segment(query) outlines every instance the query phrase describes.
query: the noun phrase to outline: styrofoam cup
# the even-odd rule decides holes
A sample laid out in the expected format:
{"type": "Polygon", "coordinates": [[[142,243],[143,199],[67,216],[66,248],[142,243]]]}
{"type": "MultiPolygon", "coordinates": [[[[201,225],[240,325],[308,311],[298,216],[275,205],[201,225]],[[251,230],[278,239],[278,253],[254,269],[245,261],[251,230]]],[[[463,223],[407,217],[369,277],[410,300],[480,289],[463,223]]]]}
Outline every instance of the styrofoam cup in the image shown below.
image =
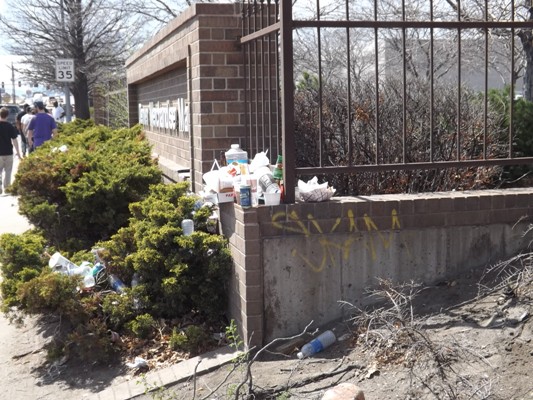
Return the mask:
{"type": "Polygon", "coordinates": [[[269,193],[271,192],[267,192],[263,193],[265,205],[270,206],[280,205],[280,201],[281,193],[279,192],[269,193]]]}

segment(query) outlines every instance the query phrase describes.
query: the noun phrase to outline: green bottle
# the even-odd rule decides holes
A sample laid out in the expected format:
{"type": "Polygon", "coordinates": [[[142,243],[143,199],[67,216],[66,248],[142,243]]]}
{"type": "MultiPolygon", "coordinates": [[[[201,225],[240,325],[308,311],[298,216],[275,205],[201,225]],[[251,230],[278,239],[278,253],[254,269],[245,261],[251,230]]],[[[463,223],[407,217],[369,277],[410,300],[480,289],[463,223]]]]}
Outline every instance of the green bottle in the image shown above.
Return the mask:
{"type": "Polygon", "coordinates": [[[276,166],[273,171],[273,175],[274,179],[279,180],[283,180],[283,162],[282,155],[278,155],[276,163],[276,166]]]}

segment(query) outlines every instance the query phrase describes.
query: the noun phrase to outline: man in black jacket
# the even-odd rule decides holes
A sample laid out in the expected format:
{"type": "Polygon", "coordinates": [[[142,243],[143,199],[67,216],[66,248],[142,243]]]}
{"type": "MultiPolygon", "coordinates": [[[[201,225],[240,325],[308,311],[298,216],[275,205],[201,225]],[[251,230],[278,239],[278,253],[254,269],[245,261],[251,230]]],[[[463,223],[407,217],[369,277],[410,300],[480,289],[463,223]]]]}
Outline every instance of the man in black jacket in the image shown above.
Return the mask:
{"type": "Polygon", "coordinates": [[[21,155],[19,149],[17,138],[18,134],[17,130],[7,119],[10,111],[6,108],[1,108],[0,111],[0,194],[8,188],[11,183],[11,179],[13,163],[13,146],[15,149],[17,155],[20,159],[21,155]],[[2,174],[4,175],[3,184],[3,191],[2,188],[2,174]]]}

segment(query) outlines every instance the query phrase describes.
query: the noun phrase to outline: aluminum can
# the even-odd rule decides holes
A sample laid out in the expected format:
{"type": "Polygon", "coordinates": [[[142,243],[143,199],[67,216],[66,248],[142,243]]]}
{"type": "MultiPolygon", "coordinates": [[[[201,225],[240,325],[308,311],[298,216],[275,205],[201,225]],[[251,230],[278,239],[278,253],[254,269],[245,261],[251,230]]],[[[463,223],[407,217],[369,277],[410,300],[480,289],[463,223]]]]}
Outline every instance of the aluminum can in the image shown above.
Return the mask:
{"type": "Polygon", "coordinates": [[[252,206],[251,187],[250,185],[241,185],[240,188],[240,203],[241,207],[246,208],[248,208],[252,206]]]}

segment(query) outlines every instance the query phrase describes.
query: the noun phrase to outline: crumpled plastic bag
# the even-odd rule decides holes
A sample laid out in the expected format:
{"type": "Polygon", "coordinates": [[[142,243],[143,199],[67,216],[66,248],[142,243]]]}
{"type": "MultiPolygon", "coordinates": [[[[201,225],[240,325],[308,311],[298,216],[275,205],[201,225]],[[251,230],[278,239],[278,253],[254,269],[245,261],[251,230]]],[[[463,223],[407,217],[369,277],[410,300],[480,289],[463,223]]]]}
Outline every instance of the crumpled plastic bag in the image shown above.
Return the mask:
{"type": "Polygon", "coordinates": [[[336,190],[332,187],[329,187],[327,182],[320,184],[318,183],[318,179],[316,176],[307,182],[300,180],[298,182],[298,187],[300,199],[305,202],[320,202],[329,200],[334,194],[336,190]]]}
{"type": "Polygon", "coordinates": [[[267,155],[268,150],[256,154],[250,164],[249,169],[252,174],[260,168],[265,166],[268,167],[270,163],[269,159],[267,155]]]}
{"type": "Polygon", "coordinates": [[[132,363],[126,363],[126,365],[130,368],[147,368],[148,366],[148,364],[146,360],[140,357],[135,357],[134,362],[132,363]]]}

